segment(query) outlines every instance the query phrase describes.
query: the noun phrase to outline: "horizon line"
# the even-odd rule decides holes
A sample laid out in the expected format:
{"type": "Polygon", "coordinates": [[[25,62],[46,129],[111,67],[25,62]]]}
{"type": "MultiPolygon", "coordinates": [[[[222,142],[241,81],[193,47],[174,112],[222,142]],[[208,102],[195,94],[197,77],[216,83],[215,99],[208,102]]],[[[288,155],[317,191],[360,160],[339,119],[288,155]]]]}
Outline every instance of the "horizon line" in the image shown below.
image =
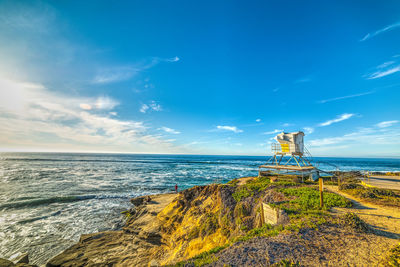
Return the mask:
{"type": "MultiPolygon", "coordinates": [[[[44,153],[53,154],[57,153],[64,154],[113,154],[118,155],[116,154],[135,155],[179,155],[186,156],[184,155],[191,156],[227,156],[260,157],[264,156],[266,157],[270,157],[274,154],[263,154],[265,155],[257,154],[251,154],[253,155],[247,154],[207,154],[185,153],[159,153],[137,152],[124,152],[94,151],[12,151],[8,151],[2,150],[4,151],[0,151],[0,154],[5,153],[44,153]]],[[[382,158],[391,159],[400,159],[400,156],[396,157],[396,156],[342,156],[325,156],[327,155],[319,156],[313,155],[313,157],[320,157],[327,158],[331,157],[336,158],[374,158],[378,159],[382,158]]]]}

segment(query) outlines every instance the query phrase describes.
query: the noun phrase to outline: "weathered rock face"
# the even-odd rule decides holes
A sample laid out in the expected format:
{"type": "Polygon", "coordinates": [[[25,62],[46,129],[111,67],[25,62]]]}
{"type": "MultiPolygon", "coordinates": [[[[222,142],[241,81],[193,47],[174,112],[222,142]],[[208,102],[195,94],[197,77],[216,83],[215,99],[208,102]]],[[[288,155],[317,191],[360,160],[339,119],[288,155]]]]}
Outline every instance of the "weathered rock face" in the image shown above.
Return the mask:
{"type": "MultiPolygon", "coordinates": [[[[78,243],[52,259],[48,262],[47,266],[115,266],[155,266],[173,264],[180,261],[186,260],[203,252],[228,243],[231,239],[243,234],[249,230],[262,225],[263,219],[261,209],[262,203],[277,202],[284,200],[284,196],[280,193],[268,193],[269,190],[255,190],[249,191],[241,185],[232,184],[228,185],[197,186],[183,191],[178,194],[166,194],[135,198],[130,201],[136,206],[125,213],[128,218],[125,225],[121,231],[112,231],[83,235],[78,243]]],[[[260,184],[253,184],[253,186],[260,186],[260,184]]]]}
{"type": "Polygon", "coordinates": [[[16,265],[12,262],[8,260],[0,258],[0,267],[12,267],[16,265]]]}
{"type": "Polygon", "coordinates": [[[38,267],[37,265],[33,265],[29,264],[29,261],[28,254],[23,254],[22,256],[18,257],[15,261],[15,263],[9,260],[4,259],[0,258],[0,267],[38,267]]]}
{"type": "Polygon", "coordinates": [[[238,202],[231,196],[235,191],[235,187],[226,185],[211,185],[207,186],[197,186],[184,191],[170,204],[163,210],[157,216],[161,223],[162,245],[154,251],[155,258],[160,265],[171,264],[187,259],[218,246],[224,245],[228,242],[229,238],[236,236],[244,230],[248,230],[254,228],[259,222],[256,215],[260,202],[255,201],[255,197],[247,197],[238,202]]]}
{"type": "Polygon", "coordinates": [[[161,195],[155,195],[140,202],[136,202],[137,206],[134,212],[130,213],[125,226],[122,231],[111,231],[82,235],[78,243],[69,248],[49,261],[46,266],[138,266],[147,266],[151,260],[153,248],[160,245],[161,236],[159,234],[160,226],[156,216],[161,210],[175,198],[176,194],[163,194],[161,195]]]}

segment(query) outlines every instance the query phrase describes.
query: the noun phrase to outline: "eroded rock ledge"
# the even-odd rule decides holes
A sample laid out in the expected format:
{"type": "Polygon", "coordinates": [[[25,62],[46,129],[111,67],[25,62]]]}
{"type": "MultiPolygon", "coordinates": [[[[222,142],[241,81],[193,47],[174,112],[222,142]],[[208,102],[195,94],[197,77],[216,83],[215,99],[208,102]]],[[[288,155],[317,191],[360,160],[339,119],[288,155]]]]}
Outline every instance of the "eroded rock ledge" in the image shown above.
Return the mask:
{"type": "Polygon", "coordinates": [[[129,211],[128,218],[125,227],[120,231],[108,231],[97,233],[82,235],[78,243],[69,248],[49,261],[46,266],[82,266],[86,265],[95,266],[112,266],[116,265],[123,266],[147,266],[154,247],[159,246],[161,237],[159,234],[160,225],[156,217],[158,213],[170,203],[176,196],[176,194],[162,194],[149,197],[141,197],[130,200],[137,206],[129,211]]]}

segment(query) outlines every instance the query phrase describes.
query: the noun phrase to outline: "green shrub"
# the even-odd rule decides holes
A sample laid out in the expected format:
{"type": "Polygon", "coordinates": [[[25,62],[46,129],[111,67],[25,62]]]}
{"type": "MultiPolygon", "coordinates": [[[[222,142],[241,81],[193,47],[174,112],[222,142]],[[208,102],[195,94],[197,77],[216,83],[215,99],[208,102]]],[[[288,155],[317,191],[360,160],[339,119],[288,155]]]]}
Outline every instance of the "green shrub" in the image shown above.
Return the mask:
{"type": "Polygon", "coordinates": [[[277,267],[299,267],[301,266],[299,262],[291,260],[284,259],[279,262],[272,265],[270,266],[277,267]]]}
{"type": "Polygon", "coordinates": [[[251,195],[251,193],[248,188],[244,186],[240,186],[232,195],[233,198],[238,202],[240,202],[242,198],[245,198],[251,195]]]}
{"type": "Polygon", "coordinates": [[[238,179],[234,179],[230,181],[227,183],[227,184],[234,187],[235,186],[239,183],[239,180],[238,179]]]}
{"type": "Polygon", "coordinates": [[[271,183],[270,178],[263,176],[255,179],[251,180],[246,183],[246,187],[251,191],[256,191],[260,192],[266,189],[270,186],[271,183]]]}
{"type": "Polygon", "coordinates": [[[234,212],[234,216],[237,217],[244,217],[249,216],[251,212],[251,208],[249,204],[248,203],[240,202],[235,206],[234,212]]]}

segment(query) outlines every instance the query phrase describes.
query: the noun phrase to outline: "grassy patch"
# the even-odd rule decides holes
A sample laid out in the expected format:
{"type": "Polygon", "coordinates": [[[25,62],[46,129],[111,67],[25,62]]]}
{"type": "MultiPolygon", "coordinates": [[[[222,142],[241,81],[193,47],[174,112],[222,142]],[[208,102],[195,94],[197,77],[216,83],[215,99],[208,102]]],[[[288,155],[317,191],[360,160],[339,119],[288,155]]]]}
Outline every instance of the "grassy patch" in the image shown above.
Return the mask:
{"type": "Polygon", "coordinates": [[[223,246],[216,247],[208,251],[202,253],[188,260],[177,263],[174,265],[168,265],[171,266],[178,267],[182,267],[186,265],[187,264],[193,264],[196,266],[204,266],[204,265],[212,263],[218,260],[218,257],[215,256],[215,254],[224,249],[228,247],[231,244],[227,244],[223,246]]]}
{"type": "Polygon", "coordinates": [[[239,202],[244,198],[248,197],[253,194],[252,193],[246,186],[239,186],[236,191],[232,194],[232,197],[238,202],[239,202]]]}
{"type": "Polygon", "coordinates": [[[247,232],[246,235],[238,237],[233,240],[233,242],[246,241],[255,237],[263,236],[264,237],[270,237],[278,235],[281,232],[285,229],[283,225],[281,225],[273,226],[269,224],[265,224],[261,227],[257,228],[255,228],[247,232]]]}
{"type": "Polygon", "coordinates": [[[234,187],[235,186],[239,183],[239,179],[234,179],[226,183],[229,185],[234,187]]]}
{"type": "Polygon", "coordinates": [[[291,260],[284,259],[280,261],[280,262],[272,264],[271,266],[274,267],[299,267],[301,266],[299,262],[291,260]]]}
{"type": "MultiPolygon", "coordinates": [[[[310,211],[316,211],[320,210],[320,199],[319,192],[316,188],[312,187],[298,187],[294,188],[287,188],[277,189],[281,192],[286,196],[291,197],[295,197],[295,198],[285,203],[279,204],[278,207],[283,209],[290,214],[303,213],[310,211]]],[[[323,196],[324,198],[324,205],[323,210],[327,210],[333,207],[351,207],[352,203],[344,197],[333,193],[328,192],[324,192],[323,196]]]]}
{"type": "Polygon", "coordinates": [[[246,187],[251,191],[258,191],[258,192],[262,191],[266,189],[270,186],[271,183],[270,178],[262,176],[255,179],[251,180],[246,183],[246,187]]]}

